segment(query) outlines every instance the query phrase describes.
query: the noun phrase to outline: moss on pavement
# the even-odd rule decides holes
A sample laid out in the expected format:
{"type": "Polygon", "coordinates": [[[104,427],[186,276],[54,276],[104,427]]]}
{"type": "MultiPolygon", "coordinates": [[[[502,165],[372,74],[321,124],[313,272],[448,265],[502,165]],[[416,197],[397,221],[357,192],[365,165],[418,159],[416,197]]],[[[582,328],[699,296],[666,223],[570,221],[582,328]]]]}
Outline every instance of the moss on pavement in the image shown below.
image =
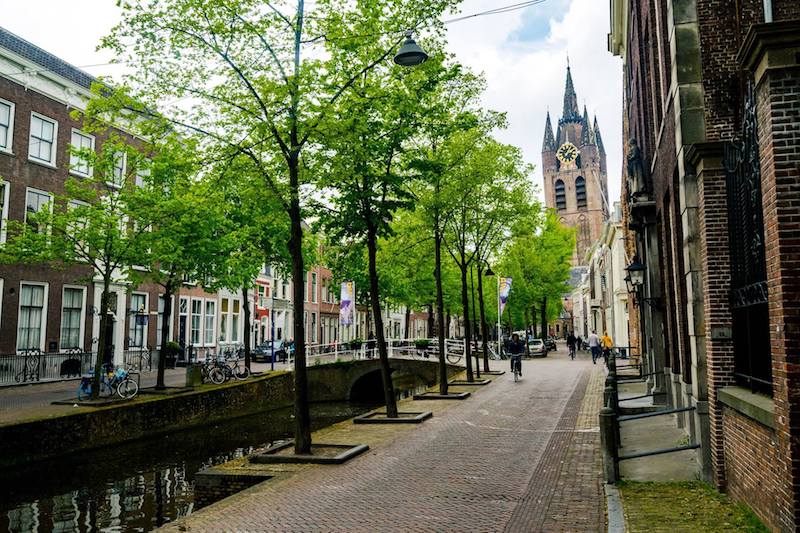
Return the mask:
{"type": "Polygon", "coordinates": [[[753,512],[745,506],[732,501],[728,496],[720,493],[707,483],[699,482],[633,482],[625,481],[618,484],[623,498],[624,511],[629,533],[655,532],[752,533],[769,532],[753,512]]]}

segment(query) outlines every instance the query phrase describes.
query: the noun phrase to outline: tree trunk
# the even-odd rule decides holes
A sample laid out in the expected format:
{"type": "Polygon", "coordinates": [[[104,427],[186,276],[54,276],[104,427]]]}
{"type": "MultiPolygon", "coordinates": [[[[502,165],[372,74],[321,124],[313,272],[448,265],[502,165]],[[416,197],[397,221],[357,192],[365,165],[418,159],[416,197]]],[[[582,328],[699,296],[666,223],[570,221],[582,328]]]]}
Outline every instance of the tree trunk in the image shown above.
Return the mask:
{"type": "Polygon", "coordinates": [[[546,338],[548,334],[547,309],[547,297],[544,297],[542,301],[541,308],[541,320],[540,322],[542,330],[542,334],[541,338],[544,339],[546,338]]]}
{"type": "Polygon", "coordinates": [[[532,306],[531,311],[531,323],[533,335],[534,338],[538,338],[537,331],[537,315],[535,306],[532,306]]]}
{"type": "Polygon", "coordinates": [[[290,177],[293,192],[289,209],[291,234],[288,245],[291,256],[292,268],[294,310],[293,317],[294,353],[294,397],[295,437],[294,448],[295,454],[311,454],[311,441],[310,418],[308,398],[308,385],[306,363],[306,349],[304,335],[304,272],[302,216],[297,191],[299,186],[298,165],[298,156],[293,154],[289,165],[290,177]]]}
{"type": "Polygon", "coordinates": [[[243,301],[242,306],[244,314],[244,322],[243,337],[245,361],[245,366],[250,370],[251,358],[251,346],[250,348],[251,341],[250,337],[251,327],[251,320],[249,302],[248,287],[246,285],[242,287],[242,295],[243,301]]]}
{"type": "Polygon", "coordinates": [[[99,398],[101,378],[103,370],[103,366],[108,340],[107,336],[108,306],[110,283],[110,277],[104,277],[103,284],[103,290],[101,295],[100,316],[100,329],[98,339],[98,350],[95,362],[91,398],[94,399],[99,398]]]}
{"type": "Polygon", "coordinates": [[[435,323],[434,308],[433,304],[429,304],[428,307],[427,330],[427,338],[433,338],[434,334],[435,323]]]}
{"type": "Polygon", "coordinates": [[[405,329],[404,336],[406,340],[410,338],[411,337],[410,330],[411,332],[410,323],[410,307],[406,306],[405,311],[405,329]]]}
{"type": "Polygon", "coordinates": [[[173,285],[173,281],[171,277],[164,286],[165,291],[164,296],[164,309],[162,317],[162,336],[160,346],[160,352],[158,364],[156,390],[166,389],[165,380],[166,360],[167,350],[170,334],[170,327],[172,307],[173,285]]]}
{"type": "Polygon", "coordinates": [[[446,364],[445,343],[444,309],[442,280],[441,275],[441,244],[442,238],[439,229],[437,219],[434,238],[435,244],[435,262],[436,296],[437,318],[439,323],[438,338],[439,368],[439,393],[443,395],[448,394],[448,380],[446,364]]]}
{"type": "Polygon", "coordinates": [[[466,360],[467,381],[472,382],[474,378],[471,359],[471,332],[469,316],[469,304],[467,278],[467,265],[463,262],[460,266],[461,276],[461,298],[463,311],[464,327],[464,353],[466,360]]]}
{"type": "Polygon", "coordinates": [[[484,369],[485,373],[490,371],[488,353],[488,328],[485,316],[485,307],[482,283],[483,271],[480,267],[478,270],[478,293],[480,316],[481,332],[483,356],[484,369]]]}
{"type": "Polygon", "coordinates": [[[375,322],[376,338],[378,345],[378,350],[381,366],[381,371],[388,418],[398,418],[398,413],[395,392],[391,376],[391,370],[388,356],[383,324],[383,319],[380,306],[379,283],[376,260],[377,237],[375,228],[369,223],[367,240],[369,269],[370,295],[371,304],[375,322]]]}
{"type": "MultiPolygon", "coordinates": [[[[475,288],[473,272],[473,268],[470,266],[470,280],[471,302],[471,313],[472,317],[471,326],[471,332],[475,339],[477,345],[478,329],[476,315],[475,292],[475,288]]],[[[476,359],[475,364],[475,370],[476,378],[480,379],[480,357],[479,352],[475,349],[475,355],[476,359]]]]}

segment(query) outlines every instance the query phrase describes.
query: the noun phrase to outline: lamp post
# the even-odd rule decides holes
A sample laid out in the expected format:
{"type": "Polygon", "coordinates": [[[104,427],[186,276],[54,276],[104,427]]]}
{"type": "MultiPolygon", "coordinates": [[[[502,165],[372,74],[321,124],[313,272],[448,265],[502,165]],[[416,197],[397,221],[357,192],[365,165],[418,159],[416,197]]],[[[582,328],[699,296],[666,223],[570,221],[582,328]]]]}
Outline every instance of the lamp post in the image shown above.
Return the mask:
{"type": "Polygon", "coordinates": [[[413,38],[413,34],[412,30],[406,30],[406,39],[396,55],[394,57],[394,61],[398,66],[409,67],[420,65],[428,59],[428,55],[417,45],[413,38]]]}

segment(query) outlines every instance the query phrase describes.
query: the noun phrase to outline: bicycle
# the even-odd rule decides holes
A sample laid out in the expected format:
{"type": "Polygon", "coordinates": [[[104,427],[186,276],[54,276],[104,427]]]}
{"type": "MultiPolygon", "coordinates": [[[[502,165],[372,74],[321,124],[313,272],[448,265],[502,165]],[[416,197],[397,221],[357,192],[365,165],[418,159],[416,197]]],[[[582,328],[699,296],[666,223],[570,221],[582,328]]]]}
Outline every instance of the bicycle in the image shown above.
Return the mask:
{"type": "MultiPolygon", "coordinates": [[[[138,393],[139,386],[137,382],[131,378],[128,371],[122,368],[118,368],[114,370],[108,365],[106,365],[105,371],[101,377],[100,382],[100,396],[112,396],[115,392],[121,399],[133,399],[138,393]]],[[[81,400],[91,397],[94,380],[94,371],[90,370],[88,374],[82,377],[78,390],[78,399],[81,400]]]]}
{"type": "Polygon", "coordinates": [[[513,367],[514,381],[518,382],[521,377],[521,355],[512,356],[513,367]]]}
{"type": "Polygon", "coordinates": [[[201,379],[203,383],[210,381],[215,384],[223,384],[226,380],[225,375],[213,359],[206,358],[201,369],[201,379]]]}
{"type": "Polygon", "coordinates": [[[574,344],[569,347],[569,354],[571,359],[574,360],[576,355],[576,351],[575,346],[574,344]]]}

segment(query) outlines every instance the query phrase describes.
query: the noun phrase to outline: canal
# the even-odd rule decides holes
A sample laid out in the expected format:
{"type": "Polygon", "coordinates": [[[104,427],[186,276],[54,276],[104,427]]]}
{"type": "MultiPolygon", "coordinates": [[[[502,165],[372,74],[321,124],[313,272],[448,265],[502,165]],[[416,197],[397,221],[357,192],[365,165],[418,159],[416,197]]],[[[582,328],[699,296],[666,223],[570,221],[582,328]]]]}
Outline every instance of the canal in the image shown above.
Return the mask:
{"type": "MultiPolygon", "coordinates": [[[[174,432],[155,437],[83,452],[0,471],[0,531],[21,532],[141,532],[150,531],[192,512],[195,508],[193,498],[194,477],[197,472],[247,454],[274,441],[290,438],[294,431],[292,407],[236,418],[207,426],[174,432]]],[[[313,429],[318,429],[364,413],[380,405],[381,389],[377,373],[359,387],[357,401],[316,403],[311,405],[313,429]]],[[[428,386],[415,377],[395,372],[393,379],[400,399],[428,386]]]]}

